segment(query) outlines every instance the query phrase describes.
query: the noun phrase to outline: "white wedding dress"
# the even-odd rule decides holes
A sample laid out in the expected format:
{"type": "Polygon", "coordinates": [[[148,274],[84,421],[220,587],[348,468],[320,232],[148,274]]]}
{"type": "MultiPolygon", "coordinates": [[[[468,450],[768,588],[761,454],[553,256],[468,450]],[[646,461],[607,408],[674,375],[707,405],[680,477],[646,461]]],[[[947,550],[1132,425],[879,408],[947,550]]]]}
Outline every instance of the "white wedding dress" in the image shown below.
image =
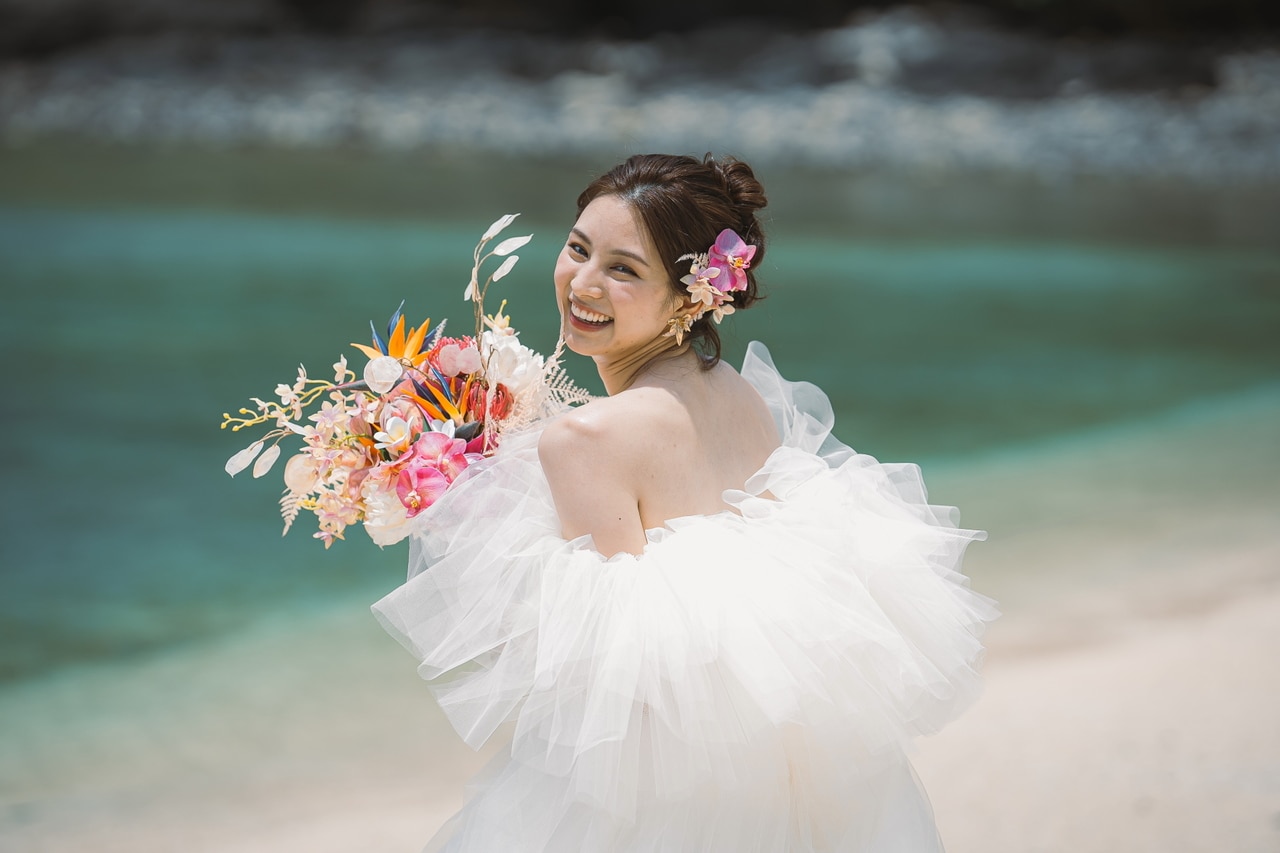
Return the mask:
{"type": "Polygon", "coordinates": [[[500,450],[414,522],[409,581],[373,606],[380,622],[416,656],[444,711],[465,741],[476,748],[500,731],[511,743],[470,786],[467,802],[427,848],[470,853],[754,853],[924,853],[941,849],[930,808],[904,753],[911,737],[935,731],[976,698],[982,629],[997,613],[991,600],[972,591],[958,569],[965,546],[984,534],[956,527],[954,509],[929,505],[916,465],[888,465],[854,452],[831,436],[832,409],[819,388],[781,379],[763,346],[752,343],[742,371],[774,413],[783,443],[740,491],[725,493],[730,509],[715,515],[677,518],[650,532],[643,554],[601,557],[587,537],[564,541],[538,457],[536,429],[505,438],[500,450]]]}

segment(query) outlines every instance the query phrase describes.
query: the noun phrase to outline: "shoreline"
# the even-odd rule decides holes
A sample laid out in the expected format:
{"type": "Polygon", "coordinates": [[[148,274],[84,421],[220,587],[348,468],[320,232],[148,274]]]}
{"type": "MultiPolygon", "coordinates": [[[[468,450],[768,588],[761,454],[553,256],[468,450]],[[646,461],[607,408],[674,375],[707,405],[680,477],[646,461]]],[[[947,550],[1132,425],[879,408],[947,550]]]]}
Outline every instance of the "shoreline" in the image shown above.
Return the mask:
{"type": "MultiPolygon", "coordinates": [[[[1280,638],[1280,531],[1275,530],[1280,394],[1264,394],[1255,403],[1152,421],[929,475],[938,499],[965,507],[967,521],[989,521],[993,536],[965,561],[975,588],[999,599],[1006,614],[987,634],[986,694],[941,734],[920,741],[914,758],[951,853],[1025,853],[1029,849],[1083,853],[1146,849],[1258,853],[1275,848],[1274,804],[1280,793],[1280,674],[1271,658],[1280,638]]],[[[450,730],[402,649],[379,629],[363,601],[284,614],[231,636],[135,660],[79,668],[0,688],[0,836],[16,850],[326,852],[358,849],[417,850],[460,801],[463,783],[483,764],[450,730]]]]}

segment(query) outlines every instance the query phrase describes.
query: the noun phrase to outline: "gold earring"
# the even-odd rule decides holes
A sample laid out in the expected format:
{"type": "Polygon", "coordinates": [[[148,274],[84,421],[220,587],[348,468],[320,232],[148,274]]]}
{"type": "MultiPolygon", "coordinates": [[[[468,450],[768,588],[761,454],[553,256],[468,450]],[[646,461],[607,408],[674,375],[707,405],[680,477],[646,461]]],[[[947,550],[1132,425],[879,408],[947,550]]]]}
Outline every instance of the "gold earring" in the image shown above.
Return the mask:
{"type": "Polygon", "coordinates": [[[684,334],[690,331],[693,320],[691,315],[678,315],[669,320],[667,324],[667,330],[662,337],[675,337],[678,346],[682,344],[684,334]]]}

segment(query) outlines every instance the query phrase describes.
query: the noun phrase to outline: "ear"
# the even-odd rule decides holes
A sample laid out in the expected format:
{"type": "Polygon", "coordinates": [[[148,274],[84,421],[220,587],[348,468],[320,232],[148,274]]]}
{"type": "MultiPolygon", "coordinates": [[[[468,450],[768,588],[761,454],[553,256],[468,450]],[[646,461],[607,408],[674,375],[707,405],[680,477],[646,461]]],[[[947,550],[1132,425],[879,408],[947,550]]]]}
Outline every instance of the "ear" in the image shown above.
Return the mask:
{"type": "Polygon", "coordinates": [[[668,303],[668,308],[672,314],[677,315],[685,313],[692,313],[695,304],[690,297],[687,291],[682,288],[679,292],[671,291],[668,303]]]}
{"type": "Polygon", "coordinates": [[[692,316],[694,320],[698,319],[697,315],[699,312],[700,305],[696,305],[693,301],[686,297],[680,303],[673,312],[675,316],[692,316]]]}

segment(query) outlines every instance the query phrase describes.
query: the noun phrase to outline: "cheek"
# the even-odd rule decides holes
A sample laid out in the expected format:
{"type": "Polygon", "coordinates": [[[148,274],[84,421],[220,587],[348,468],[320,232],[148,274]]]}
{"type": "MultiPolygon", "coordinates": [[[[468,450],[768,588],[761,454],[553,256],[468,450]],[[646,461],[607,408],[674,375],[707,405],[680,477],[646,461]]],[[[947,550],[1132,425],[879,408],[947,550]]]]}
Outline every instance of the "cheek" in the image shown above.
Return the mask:
{"type": "Polygon", "coordinates": [[[567,295],[572,277],[572,271],[569,262],[564,258],[563,253],[558,258],[553,273],[553,281],[558,303],[562,301],[567,295]]]}

